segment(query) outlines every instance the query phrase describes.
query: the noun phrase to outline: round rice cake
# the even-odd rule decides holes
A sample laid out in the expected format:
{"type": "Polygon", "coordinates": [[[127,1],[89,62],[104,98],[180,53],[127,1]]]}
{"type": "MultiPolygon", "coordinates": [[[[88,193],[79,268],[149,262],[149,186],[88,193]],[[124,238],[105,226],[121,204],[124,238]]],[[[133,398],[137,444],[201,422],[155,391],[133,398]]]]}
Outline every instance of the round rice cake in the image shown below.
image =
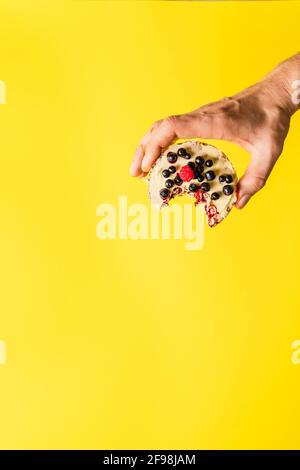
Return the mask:
{"type": "Polygon", "coordinates": [[[232,208],[236,201],[237,176],[232,164],[222,151],[212,145],[200,142],[197,139],[180,143],[176,143],[171,145],[165,149],[155,163],[147,176],[149,191],[149,196],[152,203],[162,207],[168,204],[170,200],[177,196],[187,194],[195,199],[195,205],[202,203],[207,217],[208,226],[212,227],[216,225],[226,217],[232,208]]]}

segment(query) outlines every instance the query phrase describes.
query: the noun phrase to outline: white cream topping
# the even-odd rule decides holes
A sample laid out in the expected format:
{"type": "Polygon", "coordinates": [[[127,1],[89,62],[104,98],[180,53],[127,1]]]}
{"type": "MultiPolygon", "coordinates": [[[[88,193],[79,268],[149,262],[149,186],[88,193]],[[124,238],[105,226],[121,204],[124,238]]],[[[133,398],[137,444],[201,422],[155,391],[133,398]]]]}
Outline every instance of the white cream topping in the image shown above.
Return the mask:
{"type": "MultiPolygon", "coordinates": [[[[210,190],[205,194],[207,199],[204,208],[215,207],[210,211],[213,215],[216,209],[217,214],[207,218],[210,226],[214,226],[225,218],[236,201],[236,191],[237,177],[234,169],[228,158],[217,148],[211,145],[194,140],[173,144],[165,149],[152,168],[147,176],[149,187],[149,194],[152,204],[156,204],[161,207],[167,204],[168,200],[161,199],[160,190],[165,188],[165,183],[167,179],[174,180],[175,176],[179,173],[181,168],[191,162],[195,162],[195,157],[200,156],[206,160],[213,160],[213,165],[209,167],[204,166],[203,176],[208,171],[212,170],[215,174],[215,178],[209,182],[205,177],[203,181],[210,184],[210,190]],[[167,153],[172,152],[177,153],[179,148],[184,148],[191,156],[190,160],[178,155],[176,163],[170,163],[167,159],[167,153]],[[229,183],[220,183],[219,178],[220,175],[231,175],[233,180],[230,184],[234,191],[230,196],[223,194],[223,187],[229,183]],[[175,166],[177,172],[166,178],[162,175],[163,170],[167,169],[171,166],[175,166]],[[215,192],[219,193],[220,198],[216,200],[211,200],[211,194],[215,192]]],[[[196,184],[200,188],[201,183],[196,178],[188,182],[184,182],[179,186],[175,185],[169,190],[170,194],[169,199],[178,196],[173,194],[177,187],[181,189],[180,195],[187,194],[195,199],[195,193],[188,190],[190,183],[196,184]]]]}

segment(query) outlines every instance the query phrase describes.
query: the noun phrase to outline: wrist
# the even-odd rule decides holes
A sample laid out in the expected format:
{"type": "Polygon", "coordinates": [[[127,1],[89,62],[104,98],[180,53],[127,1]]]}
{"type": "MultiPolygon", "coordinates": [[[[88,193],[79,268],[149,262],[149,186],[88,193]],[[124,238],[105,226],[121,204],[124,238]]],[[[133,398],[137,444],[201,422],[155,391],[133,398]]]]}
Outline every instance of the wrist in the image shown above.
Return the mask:
{"type": "Polygon", "coordinates": [[[258,83],[263,90],[266,99],[272,100],[273,104],[285,112],[291,117],[300,107],[300,53],[299,53],[281,63],[269,74],[258,83]]]}

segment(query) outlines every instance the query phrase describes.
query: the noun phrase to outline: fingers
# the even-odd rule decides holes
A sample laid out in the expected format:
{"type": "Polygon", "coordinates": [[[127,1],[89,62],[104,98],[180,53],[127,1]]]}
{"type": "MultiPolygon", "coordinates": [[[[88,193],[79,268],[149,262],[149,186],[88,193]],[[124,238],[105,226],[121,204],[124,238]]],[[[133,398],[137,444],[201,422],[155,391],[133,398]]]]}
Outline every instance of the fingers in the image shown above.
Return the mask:
{"type": "Polygon", "coordinates": [[[153,129],[150,135],[150,138],[145,148],[145,152],[141,167],[143,172],[148,172],[155,161],[161,153],[162,149],[170,145],[177,136],[172,120],[172,118],[168,118],[163,121],[153,129]]]}
{"type": "Polygon", "coordinates": [[[141,173],[141,164],[144,154],[144,149],[142,144],[140,144],[135,153],[134,158],[132,164],[130,168],[130,174],[133,176],[139,176],[141,173]]]}
{"type": "Polygon", "coordinates": [[[251,161],[244,175],[240,180],[238,184],[238,200],[236,205],[238,209],[242,209],[248,202],[253,195],[261,189],[263,188],[277,160],[277,156],[275,157],[268,153],[264,154],[256,152],[255,151],[252,155],[251,161]]]}
{"type": "Polygon", "coordinates": [[[193,112],[187,114],[169,117],[154,124],[151,129],[143,138],[140,145],[136,151],[130,171],[132,176],[139,176],[142,172],[147,173],[164,148],[168,147],[176,138],[189,138],[193,137],[214,138],[223,138],[222,124],[219,117],[201,112],[201,107],[198,113],[193,112]]]}
{"type": "Polygon", "coordinates": [[[241,179],[238,186],[238,200],[236,206],[238,209],[242,209],[247,204],[251,197],[265,185],[266,179],[258,176],[249,174],[245,174],[241,179]]]}

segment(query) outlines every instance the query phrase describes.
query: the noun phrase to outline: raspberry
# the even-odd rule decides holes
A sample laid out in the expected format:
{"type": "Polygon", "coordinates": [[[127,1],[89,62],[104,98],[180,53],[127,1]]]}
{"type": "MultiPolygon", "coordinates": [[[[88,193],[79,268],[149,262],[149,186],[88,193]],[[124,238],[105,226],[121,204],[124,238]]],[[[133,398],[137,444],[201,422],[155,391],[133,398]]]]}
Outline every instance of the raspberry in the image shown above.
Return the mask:
{"type": "Polygon", "coordinates": [[[215,206],[213,205],[211,205],[207,207],[206,212],[209,217],[213,217],[217,214],[217,210],[215,206]]]}
{"type": "Polygon", "coordinates": [[[173,191],[173,195],[179,195],[182,191],[183,190],[179,187],[176,187],[173,191]]]}
{"type": "Polygon", "coordinates": [[[209,227],[213,227],[218,223],[215,217],[211,217],[208,219],[208,223],[209,227]]]}
{"type": "Polygon", "coordinates": [[[204,200],[203,193],[199,188],[195,193],[196,203],[196,204],[200,203],[205,202],[204,200]]]}
{"type": "Polygon", "coordinates": [[[180,178],[185,182],[187,182],[191,181],[194,177],[194,172],[190,166],[186,165],[182,167],[179,173],[180,178]]]}

